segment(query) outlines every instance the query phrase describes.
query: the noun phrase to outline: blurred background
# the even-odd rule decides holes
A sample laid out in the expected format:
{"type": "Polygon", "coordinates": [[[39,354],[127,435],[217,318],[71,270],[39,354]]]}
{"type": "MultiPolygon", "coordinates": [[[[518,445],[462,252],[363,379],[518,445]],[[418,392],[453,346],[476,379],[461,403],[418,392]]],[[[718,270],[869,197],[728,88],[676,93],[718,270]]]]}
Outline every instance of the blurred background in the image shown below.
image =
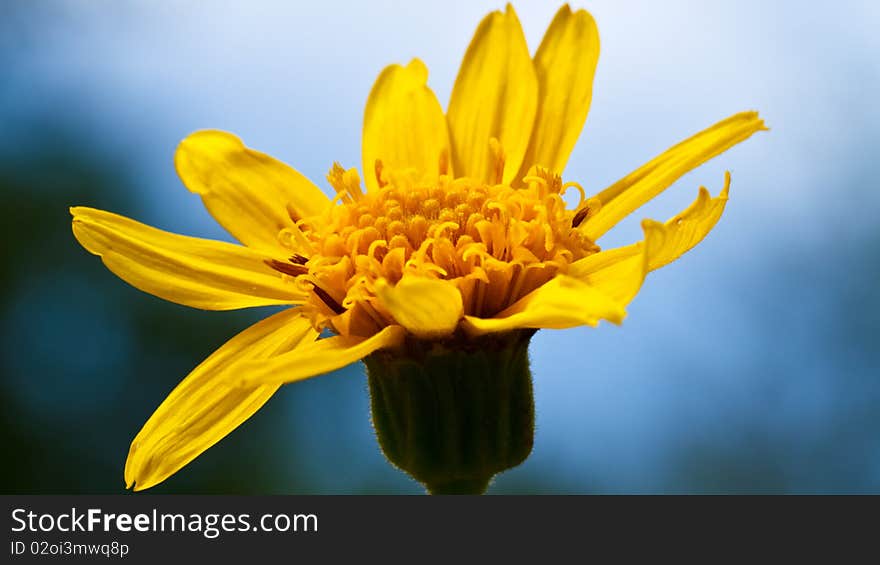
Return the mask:
{"type": "MultiPolygon", "coordinates": [[[[564,177],[596,192],[678,141],[739,110],[759,109],[771,128],[687,176],[601,241],[603,248],[638,240],[643,216],[664,220],[691,203],[701,184],[718,193],[725,169],[733,172],[731,198],[722,221],[705,242],[674,265],[652,274],[622,325],[538,333],[531,347],[537,415],[536,447],[527,462],[497,478],[492,493],[880,493],[880,195],[875,168],[880,144],[880,2],[842,1],[821,9],[815,2],[585,1],[599,23],[602,46],[591,113],[564,177]]],[[[115,211],[167,230],[204,237],[229,239],[176,177],[171,160],[177,142],[194,129],[225,129],[295,167],[327,189],[324,175],[333,161],[359,167],[361,117],[367,93],[382,66],[420,56],[432,71],[430,83],[445,104],[462,56],[479,19],[501,2],[287,2],[5,1],[0,4],[0,187],[4,209],[0,280],[0,439],[8,462],[0,467],[0,490],[9,493],[122,493],[122,467],[132,438],[175,384],[220,344],[267,312],[201,312],[167,303],[126,286],[79,246],[70,232],[68,205],[87,205],[115,211]]],[[[386,463],[372,435],[365,377],[361,365],[284,388],[250,421],[151,493],[420,493],[422,488],[386,463]]],[[[515,6],[534,50],[559,4],[528,1],[515,6]]]]}

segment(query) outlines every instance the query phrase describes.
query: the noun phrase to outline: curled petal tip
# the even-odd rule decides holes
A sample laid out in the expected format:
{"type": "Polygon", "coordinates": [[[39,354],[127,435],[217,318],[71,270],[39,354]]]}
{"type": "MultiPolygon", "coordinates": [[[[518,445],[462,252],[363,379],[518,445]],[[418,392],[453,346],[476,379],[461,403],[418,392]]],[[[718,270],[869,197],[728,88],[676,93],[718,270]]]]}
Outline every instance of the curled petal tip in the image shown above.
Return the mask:
{"type": "Polygon", "coordinates": [[[654,219],[647,218],[642,220],[641,225],[643,231],[650,231],[657,230],[661,231],[665,229],[664,224],[654,219]]]}
{"type": "Polygon", "coordinates": [[[731,181],[731,175],[730,171],[725,171],[724,185],[719,196],[720,197],[726,199],[728,198],[731,181]]]}
{"type": "Polygon", "coordinates": [[[419,57],[413,57],[405,67],[405,69],[413,73],[418,77],[420,83],[424,84],[426,82],[428,75],[428,69],[425,63],[419,57]]]}

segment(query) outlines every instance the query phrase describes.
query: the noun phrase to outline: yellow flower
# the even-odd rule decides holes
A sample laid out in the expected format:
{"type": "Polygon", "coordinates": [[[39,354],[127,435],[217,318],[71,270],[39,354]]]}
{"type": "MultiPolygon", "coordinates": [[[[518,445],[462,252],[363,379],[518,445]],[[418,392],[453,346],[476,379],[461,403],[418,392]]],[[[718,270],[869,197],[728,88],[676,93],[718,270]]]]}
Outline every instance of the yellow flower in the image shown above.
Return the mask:
{"type": "Polygon", "coordinates": [[[644,220],[645,240],[619,249],[601,250],[598,243],[610,228],[691,170],[765,127],[755,112],[738,113],[685,140],[589,199],[578,184],[560,177],[587,116],[600,46],[595,22],[587,12],[560,8],[533,58],[511,6],[482,20],[464,57],[445,115],[427,80],[427,69],[419,59],[384,69],[367,98],[363,129],[363,176],[334,164],[327,177],[337,196],[331,200],[302,174],[220,131],[201,131],[188,136],[178,147],[174,162],[184,185],[200,196],[213,217],[244,245],[174,235],[106,211],[80,207],[71,208],[75,238],[114,273],[137,288],[176,303],[213,311],[271,305],[293,305],[238,334],[196,368],[163,402],[132,443],[125,469],[126,485],[144,490],[166,479],[250,417],[284,384],[332,371],[380,350],[401,350],[414,340],[443,342],[450,347],[496,332],[597,324],[602,319],[619,324],[648,272],[670,263],[701,241],[717,222],[727,201],[729,174],[720,195],[713,197],[703,187],[691,206],[665,223],[644,220]],[[571,188],[581,193],[579,205],[568,209],[561,195],[571,188]]]}

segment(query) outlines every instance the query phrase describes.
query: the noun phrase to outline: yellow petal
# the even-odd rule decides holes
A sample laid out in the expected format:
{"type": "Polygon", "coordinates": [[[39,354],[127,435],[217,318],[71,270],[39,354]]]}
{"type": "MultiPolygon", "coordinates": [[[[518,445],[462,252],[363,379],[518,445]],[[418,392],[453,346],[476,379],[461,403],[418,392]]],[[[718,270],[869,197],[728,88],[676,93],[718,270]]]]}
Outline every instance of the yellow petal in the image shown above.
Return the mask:
{"type": "Polygon", "coordinates": [[[208,310],[227,310],[256,306],[300,303],[305,300],[305,294],[264,263],[269,257],[248,248],[228,243],[173,234],[140,223],[128,218],[108,212],[84,207],[74,207],[70,210],[73,217],[73,233],[81,245],[94,255],[100,256],[104,264],[115,274],[136,288],[175,303],[208,310]]]}
{"type": "Polygon", "coordinates": [[[175,165],[180,178],[189,190],[200,195],[206,207],[215,219],[239,241],[250,247],[271,252],[291,252],[279,244],[279,232],[294,225],[291,214],[298,219],[319,214],[329,206],[329,200],[323,192],[299,172],[265,154],[245,147],[240,139],[230,133],[208,130],[193,133],[179,144],[175,157],[175,165]]]}
{"type": "Polygon", "coordinates": [[[314,340],[318,335],[297,309],[289,309],[262,321],[238,334],[222,346],[189,374],[171,393],[153,414],[132,442],[125,468],[125,480],[128,488],[135,484],[135,490],[147,489],[163,481],[235,429],[257,411],[277,391],[277,384],[240,387],[238,367],[242,361],[265,359],[314,340]]]}
{"type": "Polygon", "coordinates": [[[438,338],[451,334],[455,329],[463,314],[462,295],[454,284],[444,280],[405,276],[393,287],[380,278],[376,285],[376,294],[398,323],[404,327],[411,333],[421,338],[438,338]]]}
{"type": "Polygon", "coordinates": [[[568,275],[588,284],[622,305],[627,305],[637,294],[648,272],[651,260],[660,254],[666,240],[666,230],[663,225],[651,220],[644,220],[642,226],[646,237],[642,242],[593,254],[570,265],[568,275]]]}
{"type": "Polygon", "coordinates": [[[488,182],[497,182],[496,163],[490,148],[490,139],[497,139],[505,156],[502,179],[506,183],[510,183],[520,168],[533,127],[537,104],[538,86],[533,65],[519,21],[512,7],[508,5],[505,14],[497,11],[486,16],[480,24],[465,55],[450,98],[447,115],[453,151],[453,162],[457,176],[466,176],[488,182]]]}
{"type": "Polygon", "coordinates": [[[622,305],[594,287],[573,277],[562,275],[556,277],[518,301],[492,319],[465,316],[465,328],[473,335],[506,331],[523,328],[538,328],[561,329],[584,325],[596,326],[601,318],[619,325],[625,316],[625,309],[622,305]]]}
{"type": "Polygon", "coordinates": [[[664,225],[665,236],[662,245],[652,252],[649,261],[649,270],[653,271],[670,263],[695,246],[710,232],[717,223],[723,213],[728,197],[730,181],[730,174],[726,172],[724,187],[718,197],[713,198],[705,187],[700,187],[698,197],[687,209],[667,221],[664,225]]]}
{"type": "Polygon", "coordinates": [[[573,13],[568,5],[564,5],[557,13],[534,57],[534,63],[539,86],[538,106],[534,129],[518,177],[522,179],[532,165],[540,165],[561,175],[586,120],[591,101],[594,75],[599,55],[599,34],[594,20],[588,12],[581,10],[573,13]]]}
{"type": "Polygon", "coordinates": [[[638,291],[647,273],[670,263],[702,241],[720,219],[728,199],[730,174],[726,173],[724,187],[718,197],[711,197],[707,189],[701,186],[697,199],[684,211],[662,224],[653,220],[645,220],[641,223],[646,236],[642,242],[597,253],[572,263],[567,274],[587,283],[624,305],[628,304],[638,291]]]}
{"type": "Polygon", "coordinates": [[[720,122],[671,148],[645,165],[595,196],[603,203],[598,212],[582,223],[581,228],[588,237],[595,241],[626,216],[670,186],[684,174],[761,130],[767,129],[756,112],[743,112],[720,122]]]}
{"type": "Polygon", "coordinates": [[[245,387],[260,383],[288,383],[317,376],[347,366],[380,349],[394,347],[402,343],[407,331],[401,326],[389,326],[369,338],[353,336],[346,337],[338,336],[322,339],[291,352],[261,363],[250,363],[241,368],[241,380],[245,387]]]}
{"type": "Polygon", "coordinates": [[[428,70],[420,60],[414,59],[406,66],[392,65],[384,69],[377,79],[369,95],[365,109],[363,133],[363,172],[368,190],[378,189],[377,169],[376,162],[381,161],[383,167],[394,169],[414,168],[421,174],[439,174],[442,159],[448,173],[449,140],[446,122],[442,109],[434,93],[427,85],[428,70]]]}

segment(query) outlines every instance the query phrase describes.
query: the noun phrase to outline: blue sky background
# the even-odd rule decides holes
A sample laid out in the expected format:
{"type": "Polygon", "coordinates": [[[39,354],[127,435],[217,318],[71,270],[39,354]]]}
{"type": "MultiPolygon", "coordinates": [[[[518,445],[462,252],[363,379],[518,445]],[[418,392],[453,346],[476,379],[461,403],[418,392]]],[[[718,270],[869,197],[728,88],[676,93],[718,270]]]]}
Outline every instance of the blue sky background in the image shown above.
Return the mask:
{"type": "MultiPolygon", "coordinates": [[[[582,3],[598,21],[602,47],[590,115],[564,175],[597,192],[667,147],[736,111],[757,108],[771,127],[679,181],[600,242],[606,248],[638,239],[640,218],[665,219],[690,204],[701,184],[718,193],[726,169],[734,175],[730,201],[722,221],[704,243],[673,265],[651,275],[623,325],[538,333],[531,348],[537,411],[537,437],[530,460],[498,478],[492,492],[880,492],[880,298],[875,287],[880,276],[879,192],[874,171],[880,145],[880,3],[850,1],[822,9],[814,2],[594,2],[582,3]]],[[[6,2],[0,10],[0,186],[7,211],[2,311],[3,427],[23,454],[5,484],[12,491],[119,492],[127,444],[174,384],[212,350],[263,312],[207,313],[187,310],[129,289],[72,241],[66,207],[76,203],[106,208],[166,229],[203,237],[228,238],[175,176],[171,159],[178,140],[197,128],[227,129],[320,182],[333,161],[359,167],[361,114],[371,84],[384,65],[420,56],[432,71],[429,82],[445,106],[462,56],[480,17],[503,4],[484,2],[67,2],[6,2]]],[[[359,366],[286,388],[252,421],[159,489],[175,491],[286,492],[419,492],[418,486],[384,462],[372,435],[365,381],[359,366]]],[[[559,5],[547,1],[515,4],[533,51],[559,5]]]]}

